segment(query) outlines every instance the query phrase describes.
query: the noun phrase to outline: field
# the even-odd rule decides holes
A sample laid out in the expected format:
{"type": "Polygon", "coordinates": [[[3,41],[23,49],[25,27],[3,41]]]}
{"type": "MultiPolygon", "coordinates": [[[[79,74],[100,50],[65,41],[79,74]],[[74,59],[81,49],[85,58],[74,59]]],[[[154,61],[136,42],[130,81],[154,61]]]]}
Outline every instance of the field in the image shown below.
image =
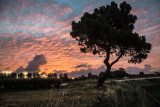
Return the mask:
{"type": "Polygon", "coordinates": [[[0,105],[3,107],[56,107],[104,107],[102,106],[109,107],[157,107],[158,103],[156,102],[145,93],[147,92],[155,98],[160,101],[160,90],[159,92],[160,84],[160,79],[147,79],[145,80],[128,81],[120,82],[110,81],[105,83],[105,87],[103,88],[99,88],[95,87],[96,85],[97,80],[75,81],[71,83],[65,87],[58,89],[29,90],[17,91],[19,90],[9,91],[1,91],[0,94],[0,105]],[[146,91],[143,90],[145,89],[146,91]]]}

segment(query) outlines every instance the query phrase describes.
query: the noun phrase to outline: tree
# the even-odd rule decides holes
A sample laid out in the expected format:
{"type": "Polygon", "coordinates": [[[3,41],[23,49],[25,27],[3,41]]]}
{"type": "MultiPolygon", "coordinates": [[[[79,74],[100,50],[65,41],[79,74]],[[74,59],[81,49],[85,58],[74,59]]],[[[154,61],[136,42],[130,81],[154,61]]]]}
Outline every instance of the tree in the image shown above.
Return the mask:
{"type": "Polygon", "coordinates": [[[64,73],[63,77],[63,81],[68,81],[69,80],[68,75],[67,73],[64,73]]]}
{"type": "Polygon", "coordinates": [[[6,73],[2,73],[1,77],[2,75],[2,79],[5,78],[9,77],[8,76],[6,73]]]}
{"type": "Polygon", "coordinates": [[[16,79],[17,75],[15,72],[12,72],[10,75],[10,77],[16,79]]]}
{"type": "Polygon", "coordinates": [[[79,45],[81,46],[80,51],[81,49],[81,52],[85,53],[89,52],[95,54],[93,55],[99,54],[97,55],[105,57],[104,64],[106,65],[107,69],[104,74],[101,78],[99,78],[97,86],[99,87],[103,86],[103,84],[106,79],[109,75],[110,73],[111,67],[123,57],[129,57],[131,58],[127,61],[130,63],[140,63],[147,58],[147,54],[150,52],[151,48],[151,44],[146,42],[146,40],[145,36],[140,36],[137,32],[133,32],[134,26],[135,21],[136,22],[137,18],[138,17],[130,13],[132,9],[132,7],[128,4],[126,2],[122,2],[118,8],[117,4],[115,2],[111,2],[111,4],[109,5],[94,9],[94,13],[84,13],[84,14],[78,22],[73,21],[71,24],[72,26],[72,30],[70,33],[71,36],[77,40],[79,45]],[[113,57],[115,61],[111,62],[111,61],[111,57],[113,57]]]}
{"type": "Polygon", "coordinates": [[[84,75],[82,75],[77,79],[82,80],[86,80],[88,78],[84,75]]]}
{"type": "Polygon", "coordinates": [[[19,79],[23,79],[24,78],[24,74],[23,73],[20,73],[19,75],[18,73],[18,77],[19,79]]]}
{"type": "Polygon", "coordinates": [[[98,76],[98,78],[100,78],[105,74],[103,73],[105,72],[101,71],[98,76]]]}
{"type": "Polygon", "coordinates": [[[88,73],[88,74],[87,78],[90,79],[92,79],[92,73],[88,73]]]}
{"type": "Polygon", "coordinates": [[[52,78],[57,79],[57,74],[55,73],[49,73],[48,76],[48,78],[51,78],[54,79],[52,78]]]}
{"type": "Polygon", "coordinates": [[[62,80],[63,79],[63,75],[61,74],[59,74],[59,78],[62,80]]]}
{"type": "Polygon", "coordinates": [[[30,79],[32,78],[32,74],[31,73],[27,73],[27,78],[30,79]]]}
{"type": "Polygon", "coordinates": [[[160,72],[155,72],[153,73],[157,76],[160,76],[160,72]]]}
{"type": "Polygon", "coordinates": [[[53,75],[54,80],[55,79],[57,79],[57,74],[55,72],[53,75]]]}
{"type": "Polygon", "coordinates": [[[0,79],[3,79],[3,75],[0,71],[0,79]]]}
{"type": "Polygon", "coordinates": [[[139,76],[144,76],[144,72],[139,72],[139,76]]]}
{"type": "Polygon", "coordinates": [[[53,73],[49,73],[48,76],[48,78],[53,78],[52,75],[53,77],[53,73]]]}
{"type": "Polygon", "coordinates": [[[40,76],[38,72],[34,72],[36,73],[33,73],[33,78],[40,78],[40,76]]]}
{"type": "Polygon", "coordinates": [[[127,76],[127,74],[125,70],[126,69],[120,68],[119,69],[113,72],[113,75],[117,78],[125,78],[123,77],[127,76]]]}

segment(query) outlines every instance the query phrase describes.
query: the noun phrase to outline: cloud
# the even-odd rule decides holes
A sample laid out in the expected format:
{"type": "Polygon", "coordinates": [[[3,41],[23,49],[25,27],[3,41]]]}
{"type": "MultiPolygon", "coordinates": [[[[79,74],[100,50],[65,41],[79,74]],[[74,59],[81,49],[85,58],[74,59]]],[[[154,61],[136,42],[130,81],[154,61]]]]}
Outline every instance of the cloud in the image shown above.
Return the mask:
{"type": "Polygon", "coordinates": [[[45,72],[43,72],[39,74],[41,75],[39,76],[43,77],[47,77],[47,73],[45,72]]]}
{"type": "Polygon", "coordinates": [[[6,67],[5,70],[9,70],[10,68],[11,67],[6,67]]]}
{"type": "Polygon", "coordinates": [[[153,74],[155,72],[159,72],[156,70],[153,69],[155,68],[151,68],[153,67],[149,64],[145,64],[144,67],[145,68],[133,67],[127,67],[126,69],[127,73],[132,74],[139,74],[139,72],[144,72],[146,74],[153,74]]]}
{"type": "Polygon", "coordinates": [[[41,55],[35,55],[35,56],[32,61],[28,62],[28,64],[26,68],[24,69],[27,71],[31,73],[36,72],[40,72],[39,66],[40,67],[42,65],[46,64],[47,62],[45,57],[42,53],[41,55]]]}
{"type": "Polygon", "coordinates": [[[15,73],[19,74],[20,73],[24,72],[25,68],[24,70],[23,66],[21,66],[15,70],[15,73]]]}
{"type": "Polygon", "coordinates": [[[67,73],[67,71],[65,70],[53,70],[53,72],[57,74],[59,76],[61,74],[67,73]]]}
{"type": "MultiPolygon", "coordinates": [[[[36,37],[36,35],[30,35],[20,32],[22,33],[9,34],[0,34],[0,51],[1,49],[0,56],[1,62],[3,62],[2,68],[0,69],[4,69],[9,66],[10,66],[11,70],[15,70],[14,71],[20,66],[26,67],[28,62],[31,61],[35,54],[43,54],[46,56],[47,60],[48,63],[42,67],[40,67],[41,71],[50,72],[54,71],[53,70],[53,69],[62,70],[64,69],[68,71],[69,72],[75,70],[75,66],[81,64],[86,63],[95,67],[100,66],[101,62],[102,62],[103,65],[103,61],[96,61],[100,63],[97,64],[95,63],[91,60],[96,60],[97,56],[93,56],[92,54],[85,54],[81,53],[77,44],[76,41],[68,37],[69,35],[70,34],[65,34],[57,36],[53,36],[47,37],[49,36],[36,37]],[[12,62],[10,61],[11,59],[12,61],[12,62]],[[89,63],[87,62],[90,61],[89,63]],[[47,71],[46,69],[47,67],[47,71]]],[[[50,35],[52,34],[47,34],[50,35]]]]}
{"type": "MultiPolygon", "coordinates": [[[[92,68],[88,67],[88,69],[82,69],[73,71],[68,73],[69,77],[78,77],[82,75],[83,75],[87,76],[89,72],[90,73],[97,75],[100,75],[98,74],[102,71],[103,72],[105,72],[106,68],[106,67],[102,65],[102,66],[97,67],[99,68],[92,68]]],[[[117,69],[113,68],[112,67],[111,71],[115,71],[117,69]]]]}
{"type": "MultiPolygon", "coordinates": [[[[54,1],[47,1],[47,0],[43,2],[41,1],[36,1],[32,0],[28,1],[22,0],[23,1],[17,0],[1,0],[0,3],[0,13],[4,15],[1,15],[0,18],[0,25],[4,27],[1,27],[0,29],[0,33],[10,33],[23,32],[33,34],[38,33],[40,34],[50,32],[54,33],[59,32],[60,32],[59,29],[61,29],[65,27],[70,25],[68,20],[67,18],[70,12],[71,13],[73,11],[71,7],[67,4],[59,4],[54,1]]],[[[65,31],[64,28],[62,32],[65,31]]]]}
{"type": "Polygon", "coordinates": [[[79,68],[84,67],[84,68],[91,67],[91,65],[87,65],[87,63],[83,64],[80,64],[76,66],[75,67],[75,68],[79,68]]]}
{"type": "Polygon", "coordinates": [[[45,72],[43,72],[39,74],[43,75],[47,75],[47,73],[45,72]]]}
{"type": "Polygon", "coordinates": [[[53,72],[58,74],[59,75],[60,74],[67,73],[69,77],[77,77],[82,75],[86,75],[87,77],[88,73],[92,72],[90,73],[98,75],[101,71],[105,71],[106,70],[105,66],[101,66],[99,67],[94,69],[89,67],[90,68],[77,70],[69,72],[68,72],[65,70],[54,70],[53,72]]]}
{"type": "Polygon", "coordinates": [[[152,68],[153,67],[149,64],[145,64],[144,66],[145,68],[143,69],[147,70],[151,70],[152,68]]]}
{"type": "MultiPolygon", "coordinates": [[[[76,40],[72,39],[69,33],[71,30],[71,22],[74,20],[80,20],[80,18],[84,13],[86,11],[93,12],[94,8],[101,7],[99,6],[110,4],[111,0],[105,1],[107,0],[70,0],[68,3],[68,0],[6,0],[0,0],[0,48],[0,69],[5,70],[5,68],[10,67],[10,70],[14,71],[22,65],[25,69],[28,65],[26,64],[37,54],[43,54],[47,59],[47,63],[43,66],[39,66],[39,70],[49,73],[56,69],[59,71],[65,70],[65,72],[77,71],[81,71],[78,69],[82,69],[81,72],[88,69],[91,70],[96,69],[103,64],[104,58],[100,58],[89,53],[85,54],[81,53],[77,44],[76,40]],[[75,68],[76,66],[82,64],[84,67],[75,68]],[[92,65],[92,68],[88,67],[88,65],[92,65]]],[[[148,42],[152,44],[152,48],[151,52],[148,56],[147,60],[143,61],[145,62],[136,66],[138,71],[142,68],[144,64],[148,64],[151,63],[153,67],[152,68],[160,69],[160,55],[159,57],[160,49],[160,27],[159,23],[160,21],[159,0],[142,0],[144,1],[136,0],[127,0],[128,3],[131,4],[133,11],[131,12],[138,16],[138,19],[135,25],[135,32],[137,32],[141,35],[145,35],[148,42]]],[[[118,69],[122,64],[125,69],[130,65],[126,62],[119,60],[120,63],[115,65],[118,69]]],[[[123,2],[123,0],[118,0],[117,3],[123,2]]]]}
{"type": "Polygon", "coordinates": [[[89,72],[90,73],[98,75],[101,71],[105,71],[106,70],[105,66],[100,66],[100,67],[93,69],[94,68],[82,69],[73,71],[68,74],[70,77],[77,77],[83,75],[87,76],[89,72]]]}

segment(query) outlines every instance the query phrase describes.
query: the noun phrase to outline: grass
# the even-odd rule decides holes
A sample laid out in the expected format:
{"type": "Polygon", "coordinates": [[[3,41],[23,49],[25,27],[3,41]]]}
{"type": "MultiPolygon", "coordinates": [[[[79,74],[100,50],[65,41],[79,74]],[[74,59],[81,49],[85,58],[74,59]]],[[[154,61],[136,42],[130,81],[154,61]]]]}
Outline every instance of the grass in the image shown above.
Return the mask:
{"type": "Polygon", "coordinates": [[[160,79],[148,79],[144,81],[148,81],[148,83],[146,84],[141,84],[141,87],[144,89],[151,95],[160,102],[160,79]]]}
{"type": "Polygon", "coordinates": [[[6,91],[0,92],[0,104],[3,107],[53,107],[102,107],[148,107],[148,106],[147,100],[143,92],[140,88],[139,85],[153,84],[150,81],[146,80],[136,81],[137,84],[133,84],[136,82],[133,81],[121,82],[110,81],[105,83],[106,88],[100,88],[100,89],[95,87],[97,82],[97,80],[87,80],[85,81],[78,81],[70,83],[69,85],[61,89],[49,89],[33,90],[13,91],[6,91]]]}

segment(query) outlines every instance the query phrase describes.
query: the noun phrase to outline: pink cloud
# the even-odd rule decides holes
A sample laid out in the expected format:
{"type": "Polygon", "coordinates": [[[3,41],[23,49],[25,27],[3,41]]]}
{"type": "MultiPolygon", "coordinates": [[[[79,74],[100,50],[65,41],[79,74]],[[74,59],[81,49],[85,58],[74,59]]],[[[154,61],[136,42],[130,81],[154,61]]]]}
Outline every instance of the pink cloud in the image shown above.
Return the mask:
{"type": "Polygon", "coordinates": [[[139,15],[143,14],[147,14],[148,12],[148,10],[140,9],[137,8],[137,9],[134,8],[131,12],[131,14],[139,15]]]}
{"type": "Polygon", "coordinates": [[[83,9],[83,12],[93,12],[94,11],[92,3],[91,5],[89,5],[83,9]]]}
{"type": "Polygon", "coordinates": [[[141,32],[150,31],[156,29],[160,27],[160,24],[156,24],[158,25],[154,25],[146,28],[141,31],[141,32]]]}
{"type": "MultiPolygon", "coordinates": [[[[18,15],[13,15],[12,18],[5,16],[1,17],[1,21],[5,23],[9,23],[10,22],[15,23],[10,25],[6,25],[0,28],[1,33],[5,31],[9,33],[0,34],[0,50],[1,50],[0,54],[0,58],[2,63],[0,63],[0,69],[4,69],[10,66],[11,70],[15,70],[20,66],[26,67],[28,62],[37,54],[44,54],[47,58],[47,64],[40,67],[41,71],[50,72],[54,70],[66,70],[67,72],[76,71],[75,66],[82,63],[86,63],[92,65],[92,69],[97,69],[99,66],[104,65],[103,62],[104,58],[93,55],[89,53],[85,54],[80,52],[79,47],[74,39],[70,36],[69,32],[71,29],[71,21],[76,20],[80,20],[81,15],[79,14],[75,16],[71,13],[75,11],[68,5],[64,4],[50,3],[46,3],[42,4],[20,0],[18,4],[15,9],[15,13],[18,15]],[[66,15],[68,17],[65,19],[66,15]]],[[[148,10],[136,8],[136,10],[134,7],[132,13],[137,15],[139,18],[137,22],[138,28],[139,26],[138,32],[141,34],[145,34],[148,42],[152,43],[153,48],[147,59],[141,64],[136,65],[136,66],[143,69],[144,64],[149,64],[150,62],[155,69],[159,68],[159,56],[160,51],[159,47],[160,43],[159,32],[159,25],[157,25],[150,23],[150,19],[146,17],[140,17],[138,16],[144,15],[146,16],[151,12],[148,10]],[[146,25],[151,25],[147,28],[146,25]]],[[[127,58],[123,58],[116,64],[112,67],[117,68],[121,67],[126,68],[129,66],[134,67],[134,64],[127,64],[127,58]]],[[[97,4],[92,5],[87,1],[90,4],[80,11],[93,11],[93,6],[97,6],[97,4]]],[[[8,5],[4,8],[3,14],[7,15],[9,11],[13,9],[8,5]]],[[[126,0],[131,2],[135,2],[135,0],[126,0]]],[[[99,6],[102,5],[99,1],[99,6]]],[[[157,18],[159,14],[156,13],[157,18]]],[[[158,19],[153,19],[156,20],[158,19]]]]}

